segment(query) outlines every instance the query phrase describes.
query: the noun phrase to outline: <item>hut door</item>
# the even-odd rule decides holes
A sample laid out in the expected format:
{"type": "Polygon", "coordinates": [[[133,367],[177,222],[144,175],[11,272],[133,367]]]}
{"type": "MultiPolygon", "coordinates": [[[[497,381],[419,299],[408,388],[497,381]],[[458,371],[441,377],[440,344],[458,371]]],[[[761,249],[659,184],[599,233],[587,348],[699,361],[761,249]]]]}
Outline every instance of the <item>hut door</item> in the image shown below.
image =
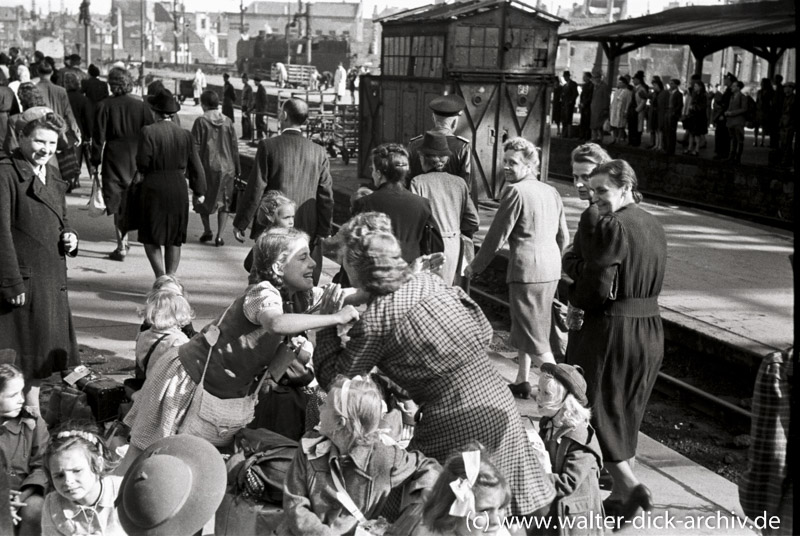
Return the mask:
{"type": "Polygon", "coordinates": [[[465,115],[459,123],[457,134],[472,140],[472,178],[473,186],[479,199],[496,199],[499,195],[499,191],[496,187],[496,177],[503,168],[497,166],[498,158],[498,143],[500,143],[496,126],[500,92],[500,85],[495,82],[460,82],[456,83],[456,93],[461,94],[466,102],[466,110],[465,115]]]}

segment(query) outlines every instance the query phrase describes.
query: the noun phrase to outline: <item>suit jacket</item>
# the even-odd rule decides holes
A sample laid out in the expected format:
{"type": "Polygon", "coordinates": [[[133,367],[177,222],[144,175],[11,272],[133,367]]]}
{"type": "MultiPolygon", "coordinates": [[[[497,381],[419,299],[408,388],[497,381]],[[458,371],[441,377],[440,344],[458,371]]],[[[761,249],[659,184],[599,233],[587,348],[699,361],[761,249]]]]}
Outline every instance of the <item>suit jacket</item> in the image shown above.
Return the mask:
{"type": "Polygon", "coordinates": [[[385,213],[390,218],[395,236],[400,244],[403,257],[409,264],[424,253],[442,252],[444,248],[440,234],[432,213],[430,202],[426,199],[410,192],[400,184],[387,182],[381,185],[374,193],[356,200],[353,205],[353,214],[373,211],[385,213]],[[430,248],[426,243],[430,237],[432,243],[430,248]],[[429,226],[430,231],[426,234],[425,226],[429,226]]]}
{"type": "Polygon", "coordinates": [[[55,112],[64,118],[68,129],[73,135],[75,140],[80,140],[81,136],[80,129],[71,108],[68,96],[66,90],[62,87],[58,86],[47,80],[41,79],[37,85],[37,87],[45,102],[46,106],[50,107],[55,112]]]}
{"type": "Polygon", "coordinates": [[[295,227],[309,234],[313,242],[316,237],[330,237],[333,211],[332,179],[330,174],[328,158],[323,148],[307,139],[297,130],[286,130],[278,136],[266,139],[260,142],[244,196],[240,202],[234,222],[234,226],[239,229],[244,229],[253,224],[251,238],[257,238],[263,230],[263,226],[257,225],[254,218],[267,190],[279,190],[297,204],[295,227]]]}
{"type": "Polygon", "coordinates": [[[682,115],[683,103],[683,94],[677,89],[673,91],[670,91],[669,96],[668,115],[668,119],[671,125],[676,125],[682,115]]]}
{"type": "Polygon", "coordinates": [[[561,198],[554,188],[535,179],[526,179],[516,183],[507,183],[502,195],[499,208],[483,242],[472,264],[476,274],[485,269],[504,243],[508,241],[510,253],[506,282],[531,283],[558,281],[561,276],[561,253],[570,240],[561,198]]]}

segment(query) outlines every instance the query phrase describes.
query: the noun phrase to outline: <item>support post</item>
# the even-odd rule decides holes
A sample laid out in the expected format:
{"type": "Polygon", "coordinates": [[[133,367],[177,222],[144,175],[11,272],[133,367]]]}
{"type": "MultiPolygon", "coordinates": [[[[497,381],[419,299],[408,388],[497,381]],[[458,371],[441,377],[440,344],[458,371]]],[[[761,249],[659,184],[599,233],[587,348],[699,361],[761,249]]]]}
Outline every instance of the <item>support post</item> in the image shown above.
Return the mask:
{"type": "Polygon", "coordinates": [[[311,4],[310,0],[306,3],[305,14],[305,19],[306,23],[305,25],[307,42],[306,46],[307,52],[307,65],[312,65],[312,41],[311,20],[311,16],[310,12],[311,8],[311,4]]]}

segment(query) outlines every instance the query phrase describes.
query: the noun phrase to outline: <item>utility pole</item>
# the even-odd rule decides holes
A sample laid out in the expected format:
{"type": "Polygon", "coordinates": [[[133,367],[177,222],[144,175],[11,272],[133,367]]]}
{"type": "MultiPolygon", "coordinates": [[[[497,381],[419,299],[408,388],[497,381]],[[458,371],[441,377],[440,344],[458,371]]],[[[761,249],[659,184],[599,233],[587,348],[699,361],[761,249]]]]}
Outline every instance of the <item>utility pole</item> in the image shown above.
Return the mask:
{"type": "Polygon", "coordinates": [[[145,31],[146,7],[146,0],[140,0],[141,5],[140,20],[140,44],[141,66],[140,71],[142,91],[142,95],[145,95],[145,61],[146,57],[145,55],[146,45],[145,38],[146,40],[145,31]]]}
{"type": "Polygon", "coordinates": [[[89,0],[83,0],[79,9],[79,22],[82,22],[84,26],[85,54],[87,65],[91,63],[91,53],[90,30],[91,19],[90,10],[90,4],[89,0]]]}
{"type": "Polygon", "coordinates": [[[173,17],[174,51],[174,62],[177,67],[178,61],[178,42],[179,32],[178,19],[177,4],[177,0],[173,0],[173,17]]]}
{"type": "Polygon", "coordinates": [[[186,19],[185,2],[182,5],[182,15],[184,38],[185,47],[184,66],[184,71],[188,73],[189,59],[189,26],[187,18],[186,19]]]}
{"type": "Polygon", "coordinates": [[[311,8],[311,2],[312,1],[308,0],[305,11],[305,24],[307,44],[306,46],[307,52],[307,65],[312,65],[312,41],[311,18],[310,10],[311,8]]]}

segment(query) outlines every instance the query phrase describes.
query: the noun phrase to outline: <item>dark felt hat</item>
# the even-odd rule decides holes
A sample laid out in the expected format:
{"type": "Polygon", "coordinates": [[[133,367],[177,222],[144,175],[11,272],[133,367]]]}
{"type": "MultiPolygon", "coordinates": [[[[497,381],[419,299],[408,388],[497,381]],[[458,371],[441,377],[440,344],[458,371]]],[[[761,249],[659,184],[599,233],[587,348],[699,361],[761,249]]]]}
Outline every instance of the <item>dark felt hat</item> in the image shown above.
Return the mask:
{"type": "Polygon", "coordinates": [[[172,114],[177,113],[180,109],[180,105],[174,98],[172,93],[168,89],[164,89],[158,92],[154,95],[147,97],[147,101],[153,110],[165,114],[172,114]]]}
{"type": "Polygon", "coordinates": [[[129,536],[189,536],[200,530],[211,518],[223,500],[227,479],[225,463],[216,448],[204,439],[183,434],[162,438],[154,443],[139,456],[129,468],[124,476],[116,502],[120,524],[129,536]]]}
{"type": "Polygon", "coordinates": [[[75,53],[66,57],[66,59],[74,63],[79,63],[83,60],[82,59],[80,55],[76,53],[75,53]]]}
{"type": "Polygon", "coordinates": [[[458,115],[465,108],[466,104],[463,98],[457,95],[452,94],[449,95],[438,97],[432,100],[429,106],[432,111],[438,115],[444,116],[446,117],[458,115]]]}
{"type": "Polygon", "coordinates": [[[584,406],[588,406],[588,400],[586,394],[586,382],[583,375],[583,370],[578,366],[574,366],[566,364],[558,364],[546,363],[541,366],[541,371],[550,374],[564,385],[568,392],[575,396],[579,403],[584,406]]]}
{"type": "Polygon", "coordinates": [[[423,142],[418,151],[421,154],[429,156],[447,156],[451,154],[450,150],[447,143],[447,139],[445,135],[439,132],[427,131],[424,136],[423,142]]]}

